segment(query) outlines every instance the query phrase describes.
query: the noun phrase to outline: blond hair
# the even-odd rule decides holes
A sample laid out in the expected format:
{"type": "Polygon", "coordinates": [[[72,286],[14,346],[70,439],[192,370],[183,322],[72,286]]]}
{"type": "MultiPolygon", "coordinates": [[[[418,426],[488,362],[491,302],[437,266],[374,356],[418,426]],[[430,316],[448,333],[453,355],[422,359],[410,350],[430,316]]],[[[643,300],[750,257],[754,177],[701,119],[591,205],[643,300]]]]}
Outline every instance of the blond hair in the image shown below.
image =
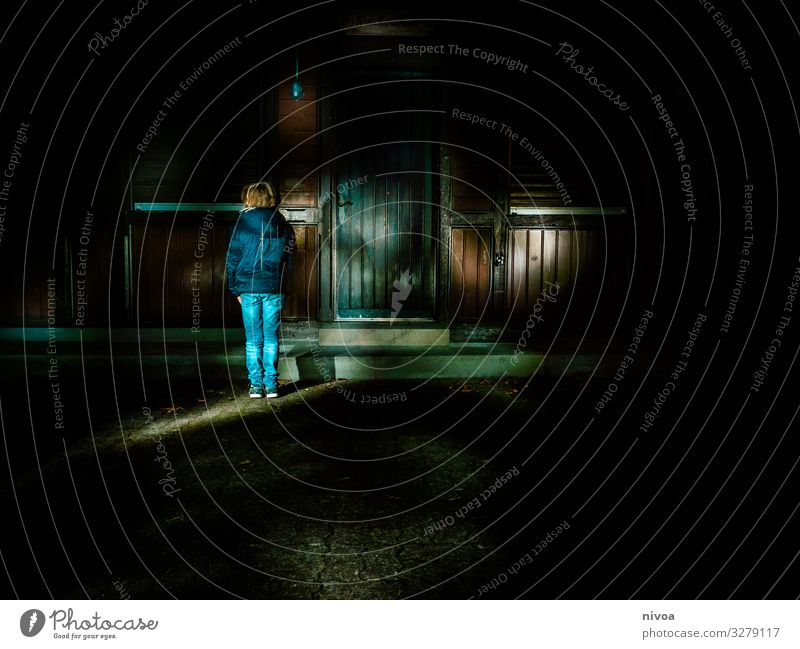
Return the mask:
{"type": "Polygon", "coordinates": [[[275,207],[277,203],[275,192],[270,183],[266,182],[258,182],[245,186],[242,190],[241,196],[245,207],[275,207]]]}

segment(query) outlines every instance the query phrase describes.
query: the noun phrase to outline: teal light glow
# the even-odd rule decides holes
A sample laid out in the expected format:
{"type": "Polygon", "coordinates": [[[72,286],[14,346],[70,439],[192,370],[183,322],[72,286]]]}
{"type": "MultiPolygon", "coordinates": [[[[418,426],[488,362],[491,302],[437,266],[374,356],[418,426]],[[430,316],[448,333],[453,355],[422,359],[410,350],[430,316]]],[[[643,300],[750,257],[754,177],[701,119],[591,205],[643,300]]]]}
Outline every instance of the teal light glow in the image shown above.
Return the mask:
{"type": "Polygon", "coordinates": [[[295,79],[291,85],[291,94],[292,98],[296,101],[302,99],[304,94],[302,86],[299,80],[299,60],[300,59],[296,58],[296,72],[295,79]]]}

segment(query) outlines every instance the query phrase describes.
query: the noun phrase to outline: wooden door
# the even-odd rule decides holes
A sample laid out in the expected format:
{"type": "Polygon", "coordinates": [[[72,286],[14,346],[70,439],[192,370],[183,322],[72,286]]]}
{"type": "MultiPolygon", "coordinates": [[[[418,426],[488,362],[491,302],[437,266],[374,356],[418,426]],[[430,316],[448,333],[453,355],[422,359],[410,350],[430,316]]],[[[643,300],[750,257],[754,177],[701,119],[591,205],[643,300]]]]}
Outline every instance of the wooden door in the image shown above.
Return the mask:
{"type": "Polygon", "coordinates": [[[335,186],[322,200],[332,200],[334,261],[333,287],[336,319],[433,320],[437,249],[434,233],[435,210],[432,204],[436,184],[433,174],[433,126],[430,84],[416,74],[348,75],[345,90],[337,97],[335,107],[337,154],[333,179],[335,186]]]}
{"type": "Polygon", "coordinates": [[[474,320],[491,318],[491,311],[490,307],[492,266],[490,262],[492,255],[492,228],[453,228],[451,236],[450,277],[450,315],[453,320],[474,320]]]}

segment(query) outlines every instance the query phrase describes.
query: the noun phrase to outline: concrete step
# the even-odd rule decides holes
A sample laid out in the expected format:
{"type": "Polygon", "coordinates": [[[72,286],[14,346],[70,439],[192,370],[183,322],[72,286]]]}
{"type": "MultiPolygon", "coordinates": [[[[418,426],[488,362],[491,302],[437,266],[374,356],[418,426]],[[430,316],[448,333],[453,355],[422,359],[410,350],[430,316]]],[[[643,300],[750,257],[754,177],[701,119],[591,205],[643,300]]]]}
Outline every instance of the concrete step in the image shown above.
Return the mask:
{"type": "Polygon", "coordinates": [[[515,354],[515,344],[462,343],[427,347],[397,347],[377,350],[370,346],[344,347],[331,347],[296,345],[282,353],[279,368],[282,378],[298,381],[318,382],[339,379],[417,379],[486,378],[506,376],[525,377],[534,373],[591,372],[597,363],[599,355],[582,354],[578,355],[535,352],[515,354]]]}
{"type": "MultiPolygon", "coordinates": [[[[279,372],[282,379],[315,383],[326,382],[338,379],[451,379],[486,378],[506,376],[521,377],[546,374],[557,376],[563,373],[591,373],[600,358],[600,352],[584,352],[574,355],[566,350],[547,353],[541,350],[526,350],[518,354],[514,343],[455,343],[430,347],[402,346],[379,348],[372,346],[324,346],[306,342],[288,342],[280,346],[279,372]]],[[[222,348],[195,347],[169,350],[165,356],[163,348],[145,350],[141,357],[136,350],[116,351],[113,356],[114,371],[122,374],[144,372],[148,377],[168,371],[171,377],[196,377],[198,372],[229,373],[234,377],[246,375],[243,345],[237,344],[222,348]]],[[[110,372],[111,364],[107,349],[81,352],[75,348],[57,354],[60,372],[80,375],[84,372],[110,372]]],[[[46,377],[51,357],[44,353],[23,355],[19,354],[6,355],[0,367],[0,378],[6,379],[23,375],[46,377]]],[[[606,367],[617,367],[614,354],[606,356],[606,367]]]]}
{"type": "Polygon", "coordinates": [[[447,346],[450,342],[449,327],[435,323],[357,322],[348,321],[321,324],[319,330],[319,344],[323,347],[369,347],[382,348],[402,346],[416,346],[420,347],[439,346],[447,346]]]}

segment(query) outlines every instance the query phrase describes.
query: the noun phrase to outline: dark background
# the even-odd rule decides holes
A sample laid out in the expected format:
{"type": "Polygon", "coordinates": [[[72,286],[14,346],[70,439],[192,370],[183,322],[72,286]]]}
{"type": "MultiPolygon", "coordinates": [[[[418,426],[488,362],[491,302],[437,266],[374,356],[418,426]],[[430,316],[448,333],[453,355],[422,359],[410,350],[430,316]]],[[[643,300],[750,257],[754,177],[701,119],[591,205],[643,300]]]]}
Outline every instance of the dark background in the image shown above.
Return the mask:
{"type": "MultiPolygon", "coordinates": [[[[498,529],[500,565],[512,562],[556,523],[527,532],[531,509],[510,507],[553,466],[536,504],[557,498],[558,511],[571,512],[602,482],[576,533],[541,568],[492,596],[545,597],[582,597],[796,597],[796,396],[794,386],[800,314],[794,314],[760,391],[749,388],[768,348],[800,257],[795,201],[800,124],[796,103],[798,84],[796,2],[727,3],[719,8],[746,50],[753,70],[743,70],[728,40],[699,2],[625,2],[382,3],[378,6],[336,1],[315,7],[258,2],[172,5],[151,2],[98,57],[86,50],[94,31],[107,32],[132,3],[3,6],[0,165],[5,164],[21,122],[31,123],[11,188],[0,247],[4,368],[0,388],[4,437],[2,557],[11,597],[73,596],[77,592],[67,558],[91,573],[95,559],[84,536],[70,529],[81,514],[80,499],[65,496],[66,467],[39,468],[65,453],[65,440],[86,442],[90,422],[99,427],[140,415],[140,384],[172,404],[192,383],[171,385],[162,368],[115,370],[113,357],[136,349],[110,345],[102,331],[186,326],[191,314],[177,287],[192,240],[197,214],[152,214],[148,265],[131,265],[147,216],[133,209],[135,202],[238,202],[242,184],[264,176],[277,184],[298,218],[324,233],[326,215],[319,198],[337,177],[328,162],[351,144],[336,124],[344,112],[357,113],[360,103],[324,101],[294,130],[269,129],[291,104],[287,89],[298,60],[307,100],[345,90],[359,78],[413,79],[431,86],[409,105],[446,111],[431,123],[436,149],[450,153],[454,203],[434,210],[432,219],[452,218],[495,236],[495,252],[509,250],[497,223],[506,218],[516,176],[530,171],[530,160],[498,135],[452,120],[452,107],[501,118],[545,150],[579,206],[625,207],[627,215],[577,223],[595,234],[589,289],[560,331],[547,329],[545,341],[584,338],[624,351],[645,309],[654,313],[630,380],[567,462],[558,464],[585,425],[617,364],[605,361],[596,378],[574,369],[565,380],[566,391],[546,402],[535,424],[512,417],[514,431],[557,431],[541,461],[496,508],[510,513],[498,529]],[[45,341],[23,332],[47,326],[47,278],[55,277],[58,327],[75,328],[74,265],[87,209],[93,216],[86,326],[95,328],[95,363],[84,383],[77,363],[64,397],[73,407],[66,431],[53,431],[46,365],[27,358],[44,355],[45,341]],[[687,370],[654,430],[641,435],[637,427],[679,356],[698,312],[708,316],[687,370]],[[454,56],[402,57],[397,43],[456,43],[516,57],[530,66],[526,75],[454,56]],[[754,185],[754,240],[742,292],[729,333],[719,331],[741,259],[743,187],[754,185]],[[650,98],[660,94],[684,141],[698,210],[695,222],[687,222],[675,152],[650,98]],[[207,70],[170,111],[145,154],[135,151],[166,97],[205,59],[238,36],[242,43],[207,70]],[[590,66],[632,106],[623,114],[554,55],[565,40],[580,48],[579,62],[590,66]],[[386,24],[414,19],[422,32],[354,35],[346,30],[365,18],[386,24]],[[302,138],[330,127],[310,148],[292,149],[302,138]],[[697,560],[695,570],[674,592],[669,586],[697,560]],[[55,511],[44,497],[46,490],[64,497],[55,511]],[[541,587],[525,590],[552,567],[556,571],[541,587]],[[475,185],[503,208],[496,213],[475,185]],[[628,465],[611,472],[626,451],[628,465]],[[584,474],[578,469],[600,453],[584,474]],[[592,566],[591,578],[574,581],[592,566]]],[[[218,263],[206,278],[213,305],[206,316],[219,330],[240,328],[218,263]]],[[[307,303],[298,297],[286,319],[331,320],[330,289],[321,277],[307,303]]],[[[118,548],[125,530],[99,496],[83,501],[107,527],[99,544],[118,548]]],[[[499,292],[490,294],[481,324],[499,329],[520,316],[499,292]]],[[[486,579],[460,575],[453,590],[432,591],[425,596],[468,596],[486,579]]],[[[214,244],[218,260],[236,213],[218,216],[214,244]]],[[[538,444],[532,432],[507,449],[509,465],[538,444]]],[[[380,121],[360,132],[367,141],[401,129],[380,121]]],[[[131,485],[119,486],[133,522],[139,519],[131,485]]],[[[536,205],[560,205],[549,187],[539,186],[536,205]]],[[[444,293],[436,297],[439,318],[457,313],[444,293]]],[[[376,90],[364,107],[379,106],[394,95],[376,90]]],[[[226,596],[216,591],[186,588],[178,596],[226,596]]],[[[308,260],[317,253],[317,230],[308,230],[308,260]]],[[[450,417],[430,415],[434,429],[450,417]]],[[[288,596],[267,590],[254,596],[288,596]]]]}

